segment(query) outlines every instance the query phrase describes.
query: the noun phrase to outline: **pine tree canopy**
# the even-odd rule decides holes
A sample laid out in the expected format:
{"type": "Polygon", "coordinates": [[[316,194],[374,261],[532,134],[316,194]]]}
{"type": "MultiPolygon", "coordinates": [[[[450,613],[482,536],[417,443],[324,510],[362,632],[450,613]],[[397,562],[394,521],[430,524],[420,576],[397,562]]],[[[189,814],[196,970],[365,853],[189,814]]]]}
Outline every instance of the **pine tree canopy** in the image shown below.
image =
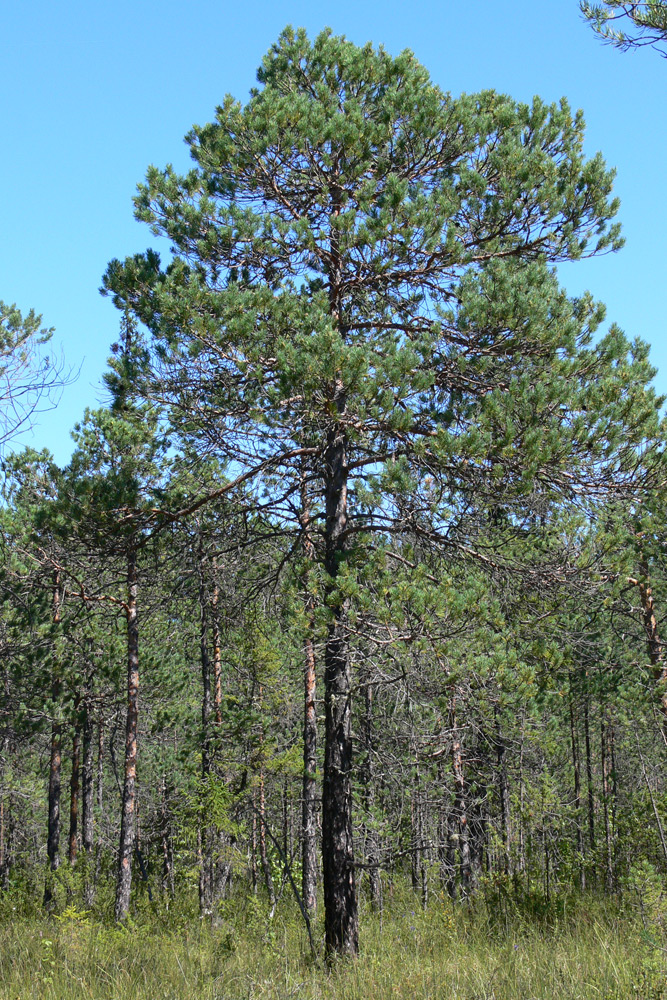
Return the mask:
{"type": "Polygon", "coordinates": [[[186,176],[152,166],[136,198],[136,216],[171,241],[172,259],[164,269],[155,251],[109,265],[104,284],[120,307],[134,312],[153,332],[149,392],[168,404],[184,435],[193,434],[242,467],[281,473],[276,502],[285,515],[298,486],[299,455],[317,478],[333,427],[345,434],[351,489],[360,500],[351,531],[434,518],[441,528],[465,502],[521,498],[535,489],[599,489],[613,476],[633,476],[638,451],[656,426],[656,402],[646,386],[652,375],[644,345],[630,345],[616,328],[593,347],[591,342],[604,310],[589,297],[571,301],[559,287],[552,265],[621,246],[612,178],[601,156],[583,157],[584,121],[566,105],[522,104],[491,91],[454,98],[437,88],[409,50],[396,56],[322,32],[311,44],[304,31],[287,28],[263,60],[256,88],[245,106],[227,96],[211,124],[193,128],[187,138],[195,166],[186,176]]]}
{"type": "Polygon", "coordinates": [[[647,46],[655,48],[667,58],[667,4],[662,0],[605,0],[601,3],[593,3],[588,0],[581,0],[580,7],[582,13],[603,40],[609,42],[622,50],[627,50],[647,46]]]}

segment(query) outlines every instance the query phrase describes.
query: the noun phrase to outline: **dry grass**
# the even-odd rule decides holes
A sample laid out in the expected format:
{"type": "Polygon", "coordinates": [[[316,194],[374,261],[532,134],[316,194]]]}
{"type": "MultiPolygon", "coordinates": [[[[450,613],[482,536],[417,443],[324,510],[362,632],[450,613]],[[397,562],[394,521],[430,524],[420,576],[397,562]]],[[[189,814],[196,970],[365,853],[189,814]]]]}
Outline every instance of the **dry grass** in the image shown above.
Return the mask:
{"type": "Polygon", "coordinates": [[[309,956],[304,932],[293,913],[278,914],[269,925],[261,902],[237,900],[229,904],[219,927],[210,930],[182,913],[143,913],[127,929],[109,926],[69,908],[60,918],[12,917],[5,911],[0,921],[0,999],[5,1000],[261,1000],[450,1000],[656,1000],[667,997],[667,960],[658,924],[646,928],[639,919],[599,902],[580,900],[569,912],[548,920],[505,910],[501,922],[481,910],[474,913],[436,900],[424,912],[406,892],[381,916],[362,913],[362,951],[358,960],[336,963],[331,970],[309,956]]]}

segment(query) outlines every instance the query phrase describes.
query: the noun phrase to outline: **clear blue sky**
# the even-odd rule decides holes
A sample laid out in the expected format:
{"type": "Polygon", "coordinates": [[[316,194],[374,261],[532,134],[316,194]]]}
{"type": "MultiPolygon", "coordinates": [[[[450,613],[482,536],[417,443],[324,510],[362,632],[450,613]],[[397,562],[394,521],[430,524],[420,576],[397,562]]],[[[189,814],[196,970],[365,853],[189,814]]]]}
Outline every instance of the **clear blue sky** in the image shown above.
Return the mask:
{"type": "Polygon", "coordinates": [[[58,409],[39,418],[27,444],[51,449],[59,462],[67,462],[72,446],[68,433],[86,406],[96,406],[103,398],[99,381],[118,328],[117,312],[97,291],[108,260],[144,249],[152,241],[148,229],[133,220],[131,198],[149,163],[188,166],[183,136],[192,124],[207,122],[226,92],[245,100],[262,56],[286,24],[306,27],[311,36],[327,25],[357,43],[382,43],[392,54],[410,47],[442,88],[456,93],[490,87],[527,101],[536,93],[549,102],[566,96],[574,108],[583,107],[588,125],[587,152],[600,151],[616,169],[626,247],[618,254],[570,265],[561,274],[572,295],[588,288],[608,306],[608,318],[651,344],[659,391],[667,392],[667,316],[665,163],[667,159],[667,61],[651,50],[625,54],[602,45],[579,16],[577,0],[412,0],[318,2],[199,0],[116,0],[112,3],[29,1],[6,7],[2,18],[0,204],[0,299],[40,311],[70,365],[82,367],[78,381],[65,391],[58,409]]]}

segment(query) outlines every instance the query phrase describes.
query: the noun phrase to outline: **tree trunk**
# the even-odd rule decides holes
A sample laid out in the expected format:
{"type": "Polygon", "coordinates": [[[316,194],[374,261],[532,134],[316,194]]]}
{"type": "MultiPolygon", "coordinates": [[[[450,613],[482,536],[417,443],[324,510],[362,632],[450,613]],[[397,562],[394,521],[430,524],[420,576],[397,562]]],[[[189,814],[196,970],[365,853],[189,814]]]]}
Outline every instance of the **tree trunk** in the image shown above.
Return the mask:
{"type": "MultiPolygon", "coordinates": [[[[315,914],[317,899],[317,729],[316,706],[316,671],[314,647],[312,637],[314,626],[314,600],[308,591],[308,570],[304,575],[306,627],[307,631],[304,646],[304,712],[303,735],[302,833],[302,903],[309,914],[315,914]]],[[[310,514],[305,479],[302,473],[301,486],[301,522],[304,535],[303,545],[305,557],[309,565],[313,562],[315,553],[310,531],[310,514]]]]}
{"type": "Polygon", "coordinates": [[[82,785],[81,789],[82,811],[82,848],[88,858],[92,856],[94,844],[94,769],[93,726],[91,715],[91,706],[87,698],[84,705],[83,740],[82,785]]]}
{"type": "MultiPolygon", "coordinates": [[[[326,520],[325,527],[325,569],[330,581],[325,592],[325,603],[331,611],[325,646],[325,753],[322,798],[322,838],[325,921],[325,949],[329,957],[338,954],[356,955],[358,951],[358,919],[352,829],[352,805],[351,670],[346,629],[346,602],[339,597],[334,597],[335,583],[346,548],[348,457],[344,428],[337,423],[328,433],[324,459],[326,520]]],[[[344,410],[343,389],[339,386],[334,402],[340,413],[344,410]]]]}
{"type": "Polygon", "coordinates": [[[446,829],[447,827],[447,842],[445,858],[446,886],[448,894],[452,900],[456,900],[458,893],[457,868],[456,856],[459,840],[458,825],[455,807],[450,804],[447,814],[446,829]]]}
{"type": "Polygon", "coordinates": [[[525,710],[522,717],[520,736],[519,769],[519,861],[518,866],[521,873],[525,872],[526,864],[525,828],[524,811],[525,790],[524,773],[525,725],[525,710]]]}
{"type": "Polygon", "coordinates": [[[269,861],[267,849],[266,828],[265,792],[264,773],[264,769],[262,764],[259,776],[259,853],[272,915],[276,902],[275,890],[273,880],[271,868],[269,861]]]}
{"type": "MultiPolygon", "coordinates": [[[[60,862],[59,852],[60,832],[61,762],[61,724],[53,722],[51,732],[50,762],[49,769],[47,853],[50,871],[54,872],[58,869],[60,862]]],[[[44,896],[44,906],[49,910],[53,904],[53,879],[47,876],[47,880],[44,896]]]]}
{"type": "Polygon", "coordinates": [[[315,914],[317,901],[317,741],[316,698],[316,678],[314,649],[312,639],[307,637],[304,652],[304,713],[303,758],[304,769],[302,788],[302,893],[304,906],[310,914],[315,914]]]}
{"type": "MultiPolygon", "coordinates": [[[[104,769],[104,721],[101,708],[100,713],[97,730],[97,747],[96,802],[99,820],[102,825],[104,797],[103,779],[104,769]]],[[[102,854],[102,849],[101,838],[98,836],[95,852],[95,861],[94,884],[96,887],[99,882],[102,854]]]]}
{"type": "Polygon", "coordinates": [[[587,781],[588,811],[588,821],[590,850],[593,857],[593,876],[595,880],[595,810],[590,737],[589,712],[588,695],[586,695],[584,702],[584,727],[587,781]]]}
{"type": "Polygon", "coordinates": [[[500,810],[501,832],[501,839],[503,850],[502,869],[506,874],[511,874],[511,846],[510,823],[510,797],[507,771],[506,750],[506,742],[501,732],[499,718],[496,710],[495,715],[497,766],[498,792],[500,810]]]}
{"type": "Polygon", "coordinates": [[[168,798],[168,787],[166,777],[163,773],[161,784],[160,807],[160,832],[162,855],[162,875],[161,879],[162,891],[167,893],[171,899],[174,895],[174,869],[173,848],[168,798]]]}
{"type": "Polygon", "coordinates": [[[459,853],[459,868],[461,893],[464,898],[469,894],[471,879],[469,836],[465,794],[465,784],[463,766],[462,749],[456,717],[456,699],[453,698],[450,705],[450,725],[452,732],[452,746],[451,751],[454,782],[454,825],[459,853]]]}
{"type": "MultiPolygon", "coordinates": [[[[59,866],[61,771],[61,752],[62,728],[59,721],[53,720],[51,730],[48,797],[47,853],[50,872],[55,872],[59,866]]],[[[61,595],[59,570],[54,571],[53,621],[56,625],[61,619],[61,595]]],[[[61,682],[58,667],[55,666],[52,675],[52,697],[54,705],[54,711],[58,712],[61,689],[61,682]]],[[[53,880],[50,873],[47,877],[44,894],[44,906],[50,910],[53,905],[53,880]]]]}
{"type": "Polygon", "coordinates": [[[70,783],[70,805],[68,851],[68,860],[70,865],[74,865],[76,861],[78,848],[78,825],[80,782],[80,729],[77,724],[73,733],[72,754],[72,765],[70,783]]]}
{"type": "Polygon", "coordinates": [[[382,907],[382,896],[376,833],[373,829],[373,818],[372,813],[375,801],[375,783],[373,760],[374,747],[373,714],[374,686],[367,676],[365,687],[365,709],[363,723],[363,742],[365,754],[363,772],[363,791],[367,820],[365,832],[365,851],[368,868],[369,889],[372,909],[378,912],[382,907]]]}
{"type": "Polygon", "coordinates": [[[647,645],[647,650],[654,676],[658,684],[659,703],[663,722],[663,736],[667,739],[667,660],[664,647],[660,637],[655,610],[655,602],[650,582],[648,562],[642,557],[639,568],[643,579],[630,581],[638,586],[643,615],[643,622],[647,645]]]}
{"type": "Polygon", "coordinates": [[[128,555],[127,583],[128,591],[126,611],[127,627],[127,705],[124,778],[118,872],[115,906],[115,921],[123,921],[129,912],[133,855],[135,844],[137,744],[138,718],[139,676],[137,601],[138,587],[136,551],[132,550],[128,555]]]}
{"type": "Polygon", "coordinates": [[[414,774],[410,784],[410,848],[411,870],[411,885],[413,892],[417,893],[420,885],[419,869],[420,865],[420,844],[421,840],[419,826],[419,770],[416,760],[414,766],[414,774]]]}
{"type": "Polygon", "coordinates": [[[581,891],[585,890],[586,886],[585,868],[583,863],[584,853],[584,842],[582,826],[581,805],[581,782],[579,744],[576,728],[573,702],[570,700],[570,719],[571,741],[574,784],[574,800],[575,820],[576,850],[579,860],[579,881],[581,891]]]}
{"type": "Polygon", "coordinates": [[[201,785],[202,791],[199,820],[200,848],[199,898],[200,917],[211,916],[213,904],[212,896],[213,836],[207,818],[208,811],[206,797],[209,790],[210,774],[210,733],[211,701],[211,674],[208,647],[208,633],[207,594],[204,563],[203,541],[200,533],[197,558],[199,578],[200,632],[200,658],[202,682],[202,699],[201,706],[202,740],[201,785]]]}
{"type": "MultiPolygon", "coordinates": [[[[219,585],[214,581],[211,606],[212,610],[213,654],[213,672],[214,682],[213,689],[214,711],[216,724],[220,725],[222,721],[222,673],[221,640],[219,614],[219,585]]],[[[213,573],[217,573],[217,564],[213,559],[213,573]]]]}
{"type": "Polygon", "coordinates": [[[257,829],[258,825],[257,818],[256,793],[253,789],[252,798],[251,833],[250,854],[251,882],[253,894],[257,895],[258,885],[257,854],[257,829]]]}
{"type": "Polygon", "coordinates": [[[6,863],[5,842],[5,802],[4,793],[0,797],[0,887],[5,888],[5,873],[7,865],[6,863]]]}
{"type": "Polygon", "coordinates": [[[613,863],[613,838],[610,814],[611,769],[610,750],[608,745],[610,729],[605,717],[606,712],[602,711],[600,724],[603,806],[603,813],[605,832],[605,890],[610,893],[613,891],[614,878],[613,863]]]}

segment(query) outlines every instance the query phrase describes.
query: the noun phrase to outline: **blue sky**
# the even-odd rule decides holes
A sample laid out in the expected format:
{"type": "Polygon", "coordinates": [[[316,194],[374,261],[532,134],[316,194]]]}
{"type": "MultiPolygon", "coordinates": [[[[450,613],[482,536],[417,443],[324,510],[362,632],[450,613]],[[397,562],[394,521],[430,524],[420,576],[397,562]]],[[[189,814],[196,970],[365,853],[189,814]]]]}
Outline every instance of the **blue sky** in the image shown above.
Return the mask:
{"type": "Polygon", "coordinates": [[[667,393],[667,316],[665,164],[667,160],[667,61],[649,49],[626,55],[601,44],[579,15],[577,0],[436,0],[322,3],[317,0],[231,3],[226,0],[117,0],[113,4],[76,1],[30,0],[6,7],[0,23],[2,30],[0,132],[4,141],[0,165],[0,299],[41,312],[68,364],[81,369],[77,382],[65,390],[57,410],[38,416],[32,434],[22,442],[51,449],[60,463],[66,462],[73,447],[68,433],[86,408],[105,399],[99,384],[111,344],[117,337],[118,314],[98,290],[108,260],[144,249],[151,241],[149,230],[132,219],[132,195],[150,163],[188,167],[187,151],[181,139],[192,124],[208,122],[226,92],[245,100],[262,57],[286,24],[304,25],[312,36],[327,25],[359,44],[370,40],[394,53],[410,47],[442,88],[455,94],[489,87],[527,101],[536,93],[549,102],[566,96],[574,108],[583,107],[588,126],[587,152],[602,151],[609,165],[615,165],[626,246],[620,253],[567,266],[561,273],[566,289],[575,295],[587,288],[608,305],[608,319],[651,344],[658,390],[667,393]]]}

